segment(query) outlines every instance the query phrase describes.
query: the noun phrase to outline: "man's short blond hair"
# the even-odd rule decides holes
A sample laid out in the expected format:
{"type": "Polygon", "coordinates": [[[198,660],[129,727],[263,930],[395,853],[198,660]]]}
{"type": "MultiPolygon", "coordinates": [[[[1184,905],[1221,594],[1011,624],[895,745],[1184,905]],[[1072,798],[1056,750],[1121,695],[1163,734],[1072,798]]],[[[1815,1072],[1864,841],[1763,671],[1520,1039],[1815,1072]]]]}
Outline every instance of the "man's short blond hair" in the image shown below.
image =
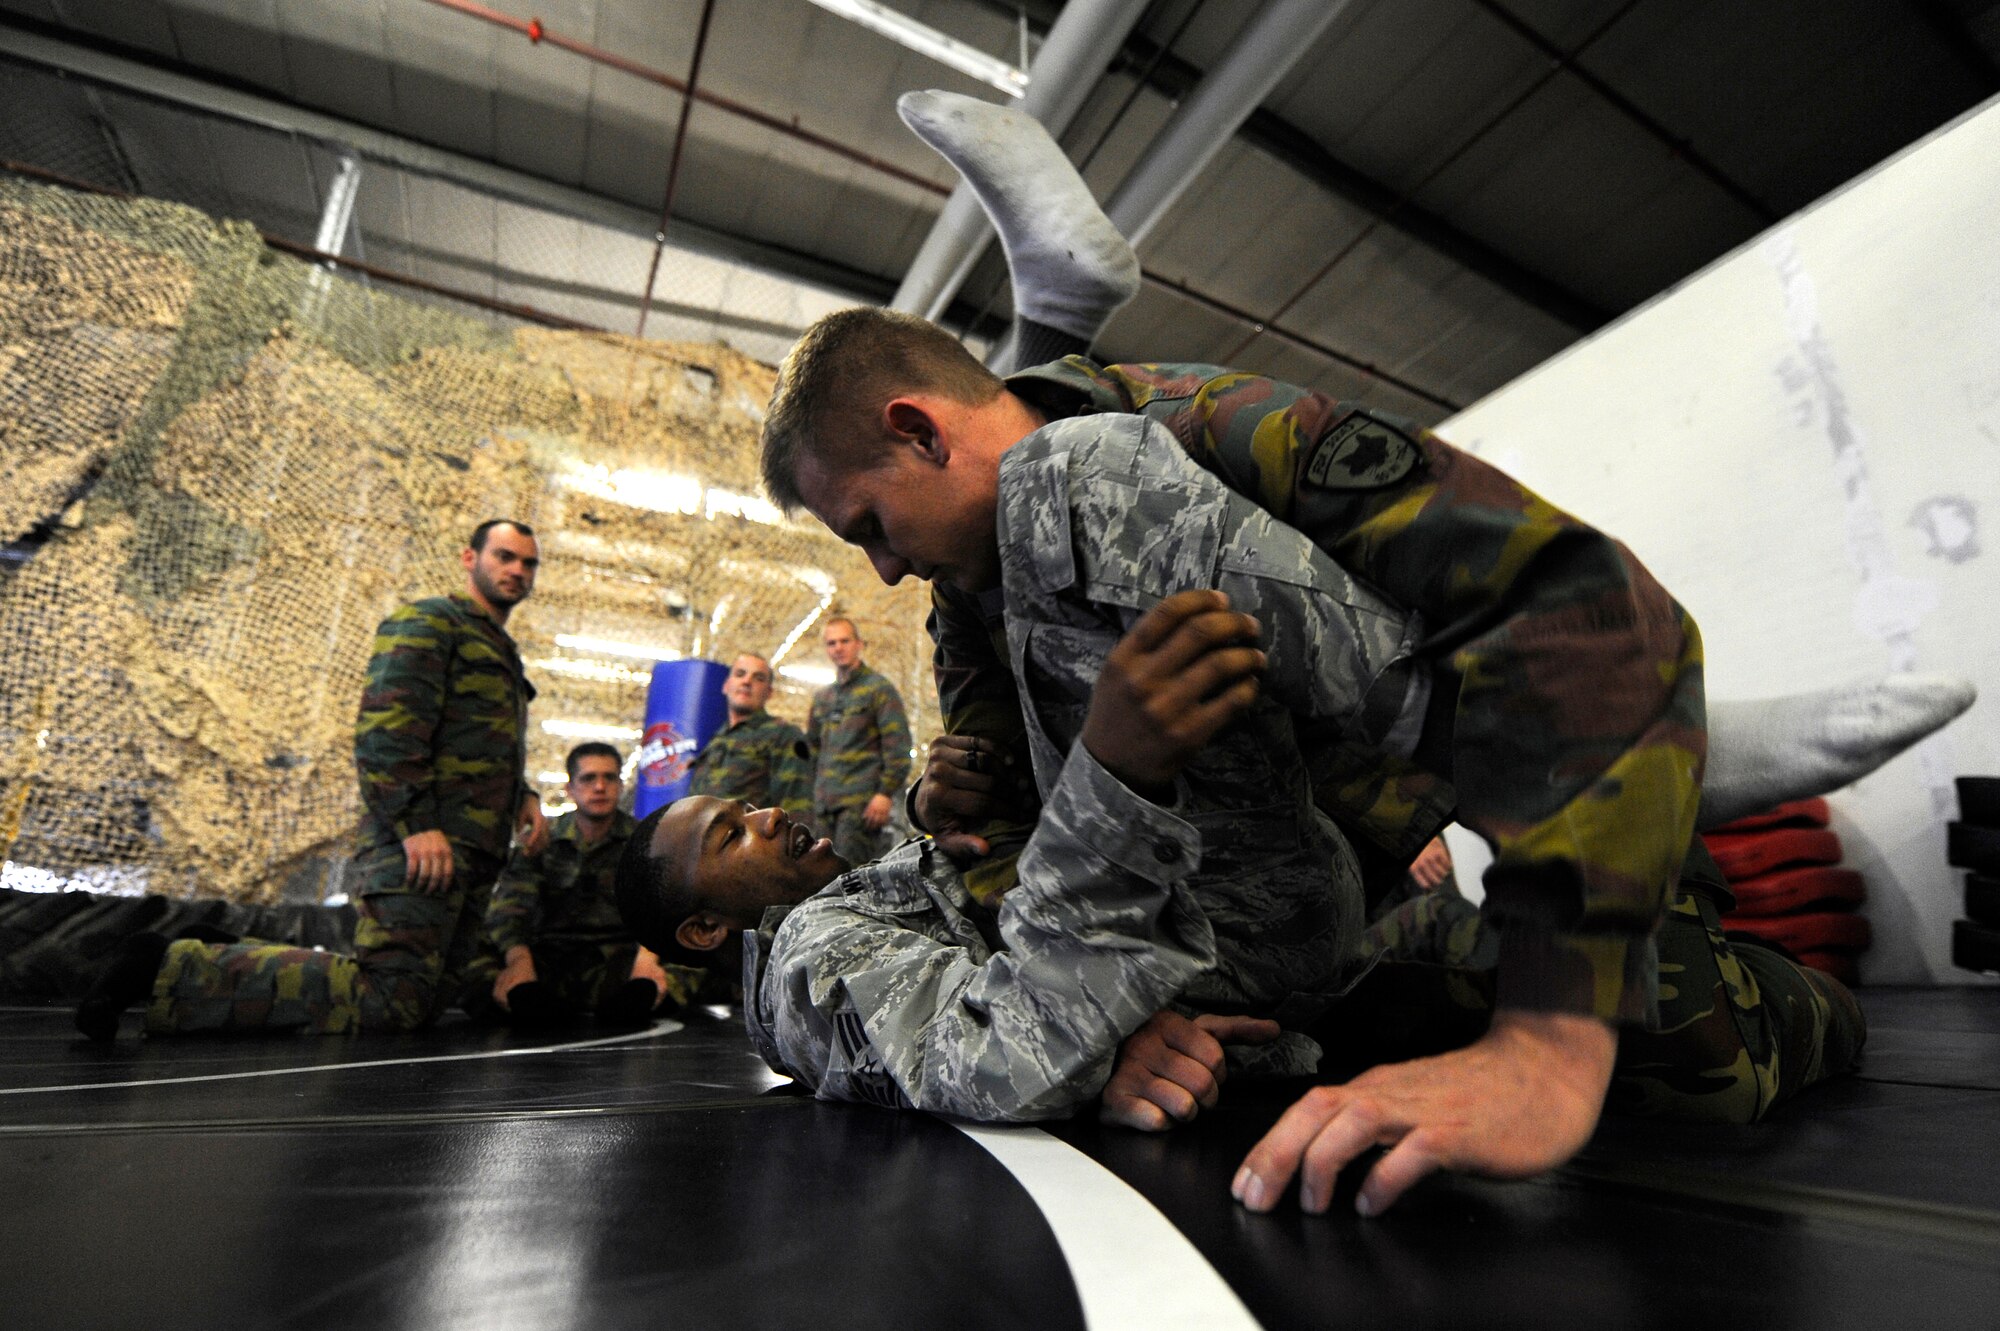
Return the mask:
{"type": "Polygon", "coordinates": [[[795,476],[803,456],[857,458],[881,437],[880,408],[899,394],[913,392],[937,394],[968,405],[982,405],[1004,392],[1004,384],[946,331],[924,319],[875,307],[860,307],[832,313],[815,322],[797,342],[781,366],[762,432],[762,473],[770,500],[790,514],[804,505],[795,476]]]}

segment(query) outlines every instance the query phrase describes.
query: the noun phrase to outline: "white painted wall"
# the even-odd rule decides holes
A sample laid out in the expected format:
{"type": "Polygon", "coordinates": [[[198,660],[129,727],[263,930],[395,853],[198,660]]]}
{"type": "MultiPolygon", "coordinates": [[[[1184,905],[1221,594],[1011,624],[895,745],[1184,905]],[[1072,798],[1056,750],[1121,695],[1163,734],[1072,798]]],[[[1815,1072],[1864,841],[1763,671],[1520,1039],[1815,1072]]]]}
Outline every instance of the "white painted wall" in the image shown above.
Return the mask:
{"type": "Polygon", "coordinates": [[[1949,963],[1949,922],[1964,913],[1960,877],[1945,864],[1945,820],[1957,816],[1950,777],[2000,771],[2000,110],[1996,98],[1439,427],[1439,433],[1524,480],[1551,500],[1625,540],[1695,616],[1705,634],[1710,698],[1749,698],[1816,689],[1898,669],[1959,673],[1980,685],[1982,700],[1948,730],[1831,799],[1848,864],[1867,875],[1876,941],[1863,969],[1870,982],[1970,982],[1949,963]]]}

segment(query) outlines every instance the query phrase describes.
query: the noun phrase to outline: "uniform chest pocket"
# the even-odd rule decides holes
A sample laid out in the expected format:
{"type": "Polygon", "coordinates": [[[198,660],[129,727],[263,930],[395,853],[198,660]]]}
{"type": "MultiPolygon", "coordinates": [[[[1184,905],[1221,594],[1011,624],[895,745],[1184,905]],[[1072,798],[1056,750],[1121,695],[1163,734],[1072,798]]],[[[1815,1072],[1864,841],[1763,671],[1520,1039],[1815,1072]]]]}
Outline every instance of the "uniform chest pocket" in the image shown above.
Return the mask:
{"type": "Polygon", "coordinates": [[[1053,743],[1066,750],[1078,735],[1104,661],[1119,639],[1111,627],[1037,623],[1030,629],[1023,664],[1023,694],[1053,743]]]}
{"type": "Polygon", "coordinates": [[[873,865],[850,872],[845,906],[857,914],[876,919],[895,920],[903,927],[942,941],[952,941],[950,930],[945,927],[942,911],[920,875],[906,872],[890,872],[873,865]]]}
{"type": "Polygon", "coordinates": [[[1084,534],[1076,542],[1077,581],[1082,594],[1090,601],[1142,610],[1180,590],[1216,586],[1222,507],[1195,482],[1149,476],[1140,480],[1117,482],[1102,477],[1077,495],[1075,529],[1084,534]]]}

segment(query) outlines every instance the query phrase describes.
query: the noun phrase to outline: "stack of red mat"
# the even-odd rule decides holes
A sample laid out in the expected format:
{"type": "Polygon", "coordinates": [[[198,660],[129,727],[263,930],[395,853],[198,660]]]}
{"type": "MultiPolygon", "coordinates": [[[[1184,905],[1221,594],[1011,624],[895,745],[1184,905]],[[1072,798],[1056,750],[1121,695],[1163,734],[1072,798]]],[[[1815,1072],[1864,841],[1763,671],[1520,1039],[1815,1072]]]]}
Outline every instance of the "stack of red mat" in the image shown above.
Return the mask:
{"type": "Polygon", "coordinates": [[[1827,801],[1818,798],[1785,803],[1763,813],[1751,815],[1702,835],[1736,898],[1736,909],[1722,918],[1725,930],[1744,932],[1782,947],[1802,963],[1854,984],[1858,979],[1857,958],[1871,943],[1870,923],[1856,912],[1866,893],[1861,874],[1839,866],[1843,854],[1837,835],[1830,830],[1827,801]]]}

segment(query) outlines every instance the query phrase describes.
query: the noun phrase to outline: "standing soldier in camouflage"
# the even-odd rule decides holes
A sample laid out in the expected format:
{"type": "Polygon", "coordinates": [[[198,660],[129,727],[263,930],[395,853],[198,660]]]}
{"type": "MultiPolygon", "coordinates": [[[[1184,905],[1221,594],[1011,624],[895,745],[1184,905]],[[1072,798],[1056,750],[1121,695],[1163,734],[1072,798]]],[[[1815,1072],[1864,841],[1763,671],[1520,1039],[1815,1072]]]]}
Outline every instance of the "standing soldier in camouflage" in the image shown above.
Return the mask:
{"type": "Polygon", "coordinates": [[[459,993],[459,980],[475,953],[492,886],[513,838],[533,854],[547,835],[538,798],[524,783],[528,703],[534,693],[504,625],[512,608],[531,593],[540,560],[532,529],[507,519],[480,523],[461,554],[465,591],[404,605],[378,627],[356,727],[356,760],[365,810],[352,875],[357,918],[353,957],[251,941],[222,945],[139,934],[129,941],[78,1013],[79,1025],[96,1039],[114,1036],[118,1010],[149,996],[145,1027],[150,1033],[290,1029],[319,1033],[414,1029],[428,1024],[459,993]]]}
{"type": "Polygon", "coordinates": [[[692,994],[684,979],[671,976],[653,953],[639,946],[619,918],[615,896],[615,870],[635,822],[618,804],[623,788],[621,755],[611,745],[594,740],[574,747],[566,757],[566,791],[575,807],[550,823],[547,845],[538,856],[516,848],[498,879],[485,920],[487,945],[468,974],[466,1007],[474,1011],[484,1003],[497,1004],[517,1025],[534,1026],[578,1010],[594,1010],[602,1019],[622,1024],[642,1022],[669,997],[683,1005],[692,994]]]}
{"type": "Polygon", "coordinates": [[[836,682],[817,691],[810,708],[807,738],[816,762],[813,791],[814,821],[832,840],[834,851],[850,863],[867,863],[882,852],[882,834],[909,773],[911,737],[902,702],[892,683],[862,663],[863,644],[851,619],[834,618],[825,625],[822,642],[838,676],[836,682]]]}
{"type": "Polygon", "coordinates": [[[773,689],[773,673],[769,660],[752,652],[737,656],[722,687],[728,710],[728,724],[703,747],[691,764],[689,793],[743,801],[755,807],[781,806],[795,821],[811,822],[814,768],[805,735],[799,729],[770,715],[765,709],[773,689]]]}

